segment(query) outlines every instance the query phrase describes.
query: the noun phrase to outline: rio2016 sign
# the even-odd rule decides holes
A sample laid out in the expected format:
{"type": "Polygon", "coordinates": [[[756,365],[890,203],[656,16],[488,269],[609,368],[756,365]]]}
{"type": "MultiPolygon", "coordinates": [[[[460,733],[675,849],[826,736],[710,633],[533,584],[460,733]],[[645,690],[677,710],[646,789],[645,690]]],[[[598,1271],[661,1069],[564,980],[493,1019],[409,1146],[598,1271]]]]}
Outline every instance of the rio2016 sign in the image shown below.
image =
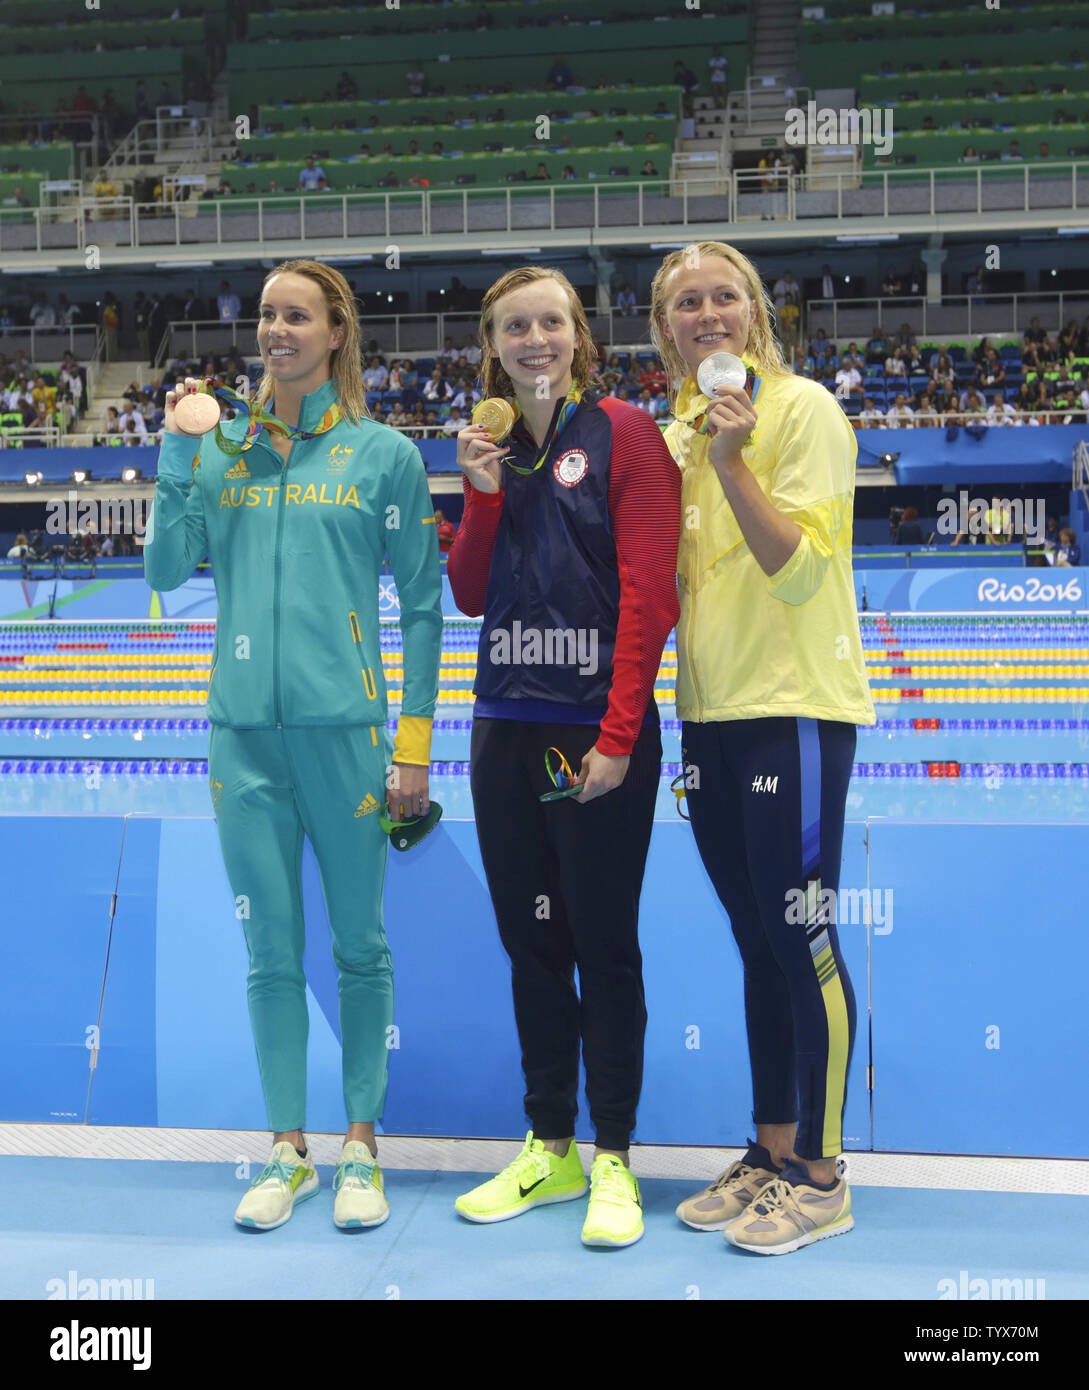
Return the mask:
{"type": "Polygon", "coordinates": [[[980,581],[977,590],[977,599],[982,602],[1009,603],[1076,603],[1082,601],[1084,592],[1076,574],[1063,582],[1045,582],[1034,576],[1026,577],[1023,582],[1010,583],[990,576],[980,581]]]}

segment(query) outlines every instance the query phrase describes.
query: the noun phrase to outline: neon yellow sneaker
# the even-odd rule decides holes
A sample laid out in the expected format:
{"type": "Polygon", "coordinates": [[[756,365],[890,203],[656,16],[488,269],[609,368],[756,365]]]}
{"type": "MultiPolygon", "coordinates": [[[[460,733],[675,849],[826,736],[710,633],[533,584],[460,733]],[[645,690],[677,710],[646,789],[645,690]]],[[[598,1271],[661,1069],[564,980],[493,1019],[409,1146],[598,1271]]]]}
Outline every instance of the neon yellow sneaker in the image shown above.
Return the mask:
{"type": "Polygon", "coordinates": [[[300,1158],[293,1144],[287,1140],[274,1144],[269,1162],[252,1183],[236,1209],[235,1222],[244,1227],[267,1231],[283,1224],[290,1218],[295,1203],[316,1194],[320,1186],[319,1178],[313,1165],[309,1145],[304,1160],[300,1158]]]}
{"type": "Polygon", "coordinates": [[[334,1223],[341,1229],[359,1229],[381,1225],[389,1218],[390,1209],[384,1193],[381,1169],[367,1144],[361,1141],[346,1141],[337,1165],[333,1186],[336,1196],[334,1211],[334,1223]]]}
{"type": "Polygon", "coordinates": [[[830,1191],[813,1186],[808,1170],[788,1160],[778,1178],[764,1187],[747,1209],[723,1228],[724,1240],[743,1249],[771,1255],[789,1253],[811,1243],[851,1231],[854,1226],[850,1192],[845,1178],[846,1164],[841,1157],[836,1164],[836,1182],[830,1191]]]}
{"type": "Polygon", "coordinates": [[[582,1233],[582,1240],[585,1245],[621,1247],[633,1244],[643,1237],[644,1229],[638,1182],[627,1167],[613,1155],[600,1155],[594,1162],[591,1172],[589,1206],[582,1233]]]}
{"type": "Polygon", "coordinates": [[[565,1156],[559,1157],[546,1150],[542,1141],[535,1138],[530,1130],[521,1153],[501,1173],[456,1199],[455,1208],[464,1218],[479,1223],[496,1222],[512,1218],[536,1206],[572,1200],[582,1196],[587,1191],[587,1183],[573,1139],[565,1156]]]}

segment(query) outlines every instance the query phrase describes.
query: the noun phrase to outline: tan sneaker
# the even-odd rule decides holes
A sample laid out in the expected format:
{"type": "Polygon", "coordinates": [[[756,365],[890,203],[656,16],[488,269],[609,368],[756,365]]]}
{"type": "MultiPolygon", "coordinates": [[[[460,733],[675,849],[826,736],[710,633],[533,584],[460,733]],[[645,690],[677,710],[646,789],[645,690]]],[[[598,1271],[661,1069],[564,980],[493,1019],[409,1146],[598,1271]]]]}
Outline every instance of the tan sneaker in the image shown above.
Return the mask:
{"type": "Polygon", "coordinates": [[[841,1156],[836,1163],[836,1181],[828,1188],[814,1186],[807,1169],[789,1161],[777,1179],[762,1191],[748,1209],[722,1230],[725,1241],[749,1251],[771,1255],[786,1254],[817,1241],[848,1232],[854,1228],[850,1194],[845,1175],[846,1161],[841,1156]]]}
{"type": "Polygon", "coordinates": [[[766,1148],[750,1141],[746,1154],[702,1191],[684,1200],[676,1209],[676,1215],[693,1229],[704,1231],[719,1231],[741,1214],[766,1186],[780,1176],[766,1148]]]}

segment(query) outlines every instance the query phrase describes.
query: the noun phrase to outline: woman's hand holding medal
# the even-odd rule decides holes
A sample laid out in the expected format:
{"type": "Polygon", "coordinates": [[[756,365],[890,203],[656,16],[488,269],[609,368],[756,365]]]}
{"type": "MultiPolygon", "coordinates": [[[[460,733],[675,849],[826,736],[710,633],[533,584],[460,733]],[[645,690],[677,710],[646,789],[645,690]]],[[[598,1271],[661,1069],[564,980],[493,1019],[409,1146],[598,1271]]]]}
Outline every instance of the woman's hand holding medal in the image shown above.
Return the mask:
{"type": "Polygon", "coordinates": [[[514,423],[514,411],[503,398],[490,398],[479,403],[473,412],[471,423],[457,433],[457,463],[469,478],[473,487],[482,492],[494,494],[501,490],[501,461],[510,450],[501,443],[514,423]]]}
{"type": "Polygon", "coordinates": [[[757,414],[746,388],[746,371],[743,361],[732,354],[718,352],[701,362],[697,376],[698,388],[712,401],[706,413],[707,428],[710,436],[709,461],[717,468],[742,464],[741,451],[757,424],[757,414]]]}
{"type": "Polygon", "coordinates": [[[187,377],[183,382],[177,381],[176,390],[167,392],[165,406],[164,431],[192,437],[199,437],[209,432],[220,420],[220,405],[216,398],[203,390],[204,379],[187,377]]]}

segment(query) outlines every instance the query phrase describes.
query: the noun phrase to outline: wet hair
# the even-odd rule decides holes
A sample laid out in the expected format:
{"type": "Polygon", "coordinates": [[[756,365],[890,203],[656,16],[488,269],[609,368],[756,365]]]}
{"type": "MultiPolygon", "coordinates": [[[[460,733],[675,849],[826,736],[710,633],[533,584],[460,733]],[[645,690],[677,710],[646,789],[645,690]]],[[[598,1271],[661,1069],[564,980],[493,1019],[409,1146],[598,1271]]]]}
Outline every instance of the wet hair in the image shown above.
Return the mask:
{"type": "MultiPolygon", "coordinates": [[[[300,259],[281,263],[269,272],[262,284],[262,297],[265,288],[274,277],[283,274],[297,274],[309,279],[321,289],[331,327],[344,326],[346,330],[341,347],[332,350],[330,360],[330,375],[335,384],[337,401],[344,415],[356,424],[361,417],[372,418],[366,403],[366,389],[362,380],[361,357],[361,342],[355,297],[345,277],[336,269],[314,260],[300,259]]],[[[258,385],[254,399],[257,408],[266,409],[275,392],[275,383],[270,372],[266,369],[258,385]]]]}
{"type": "Polygon", "coordinates": [[[565,292],[576,335],[580,340],[574,351],[571,372],[573,386],[586,387],[596,366],[597,358],[587,317],[574,287],[562,272],[548,267],[523,266],[506,273],[487,290],[482,301],[478,340],[482,353],[480,373],[484,397],[516,395],[515,388],[493,348],[491,340],[494,333],[495,307],[498,301],[515,290],[542,280],[554,280],[565,292]]]}
{"type": "Polygon", "coordinates": [[[699,261],[712,257],[724,259],[740,273],[749,299],[755,311],[744,352],[763,376],[790,375],[772,328],[774,308],[773,303],[752,262],[737,249],[725,243],[709,241],[690,245],[667,255],[655,275],[651,286],[650,331],[652,341],[669,377],[668,395],[671,406],[675,404],[677,384],[690,374],[688,367],[676,346],[664,333],[667,314],[668,287],[672,276],[679,268],[691,268],[693,253],[699,261]]]}

